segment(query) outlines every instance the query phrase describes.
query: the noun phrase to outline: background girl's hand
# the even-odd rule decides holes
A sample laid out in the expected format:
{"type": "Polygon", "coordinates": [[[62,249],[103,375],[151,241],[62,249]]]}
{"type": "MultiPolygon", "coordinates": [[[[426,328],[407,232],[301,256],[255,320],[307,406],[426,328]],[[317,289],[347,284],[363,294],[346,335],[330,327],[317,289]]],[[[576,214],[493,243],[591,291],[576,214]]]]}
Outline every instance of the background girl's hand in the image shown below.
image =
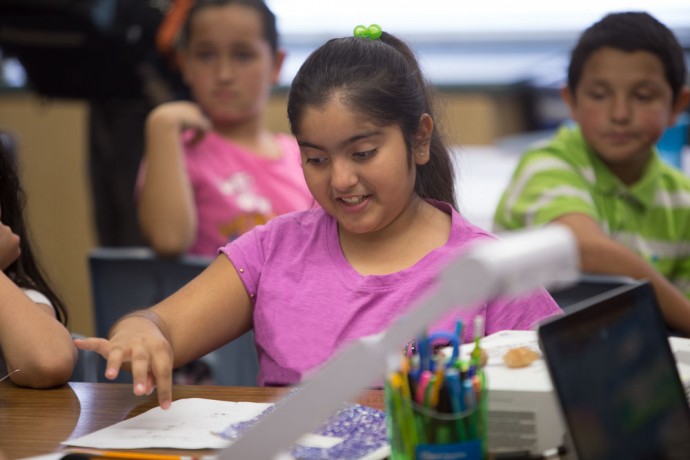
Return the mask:
{"type": "Polygon", "coordinates": [[[197,133],[191,142],[198,142],[212,126],[211,122],[202,111],[198,104],[187,101],[175,101],[160,105],[153,110],[149,116],[148,123],[155,126],[165,126],[172,127],[180,132],[184,130],[191,129],[197,133]]]}
{"type": "Polygon", "coordinates": [[[150,394],[158,386],[158,398],[160,406],[164,409],[169,408],[172,400],[172,375],[173,353],[170,344],[162,332],[152,323],[146,319],[138,317],[132,317],[120,321],[115,328],[110,339],[97,338],[75,339],[75,345],[80,349],[94,351],[107,360],[105,375],[109,380],[116,379],[122,367],[129,367],[133,380],[134,394],[139,395],[150,394]]]}
{"type": "Polygon", "coordinates": [[[184,101],[177,101],[160,105],[150,112],[146,120],[144,164],[139,179],[140,190],[137,213],[142,234],[149,244],[158,254],[166,256],[175,256],[185,253],[195,241],[198,227],[195,194],[188,176],[184,141],[189,143],[189,136],[182,136],[184,129],[191,129],[195,137],[190,142],[196,142],[211,128],[211,124],[196,103],[184,101]]]}
{"type": "Polygon", "coordinates": [[[0,270],[4,271],[8,267],[20,257],[20,237],[14,233],[10,227],[5,225],[0,220],[0,270]]]}

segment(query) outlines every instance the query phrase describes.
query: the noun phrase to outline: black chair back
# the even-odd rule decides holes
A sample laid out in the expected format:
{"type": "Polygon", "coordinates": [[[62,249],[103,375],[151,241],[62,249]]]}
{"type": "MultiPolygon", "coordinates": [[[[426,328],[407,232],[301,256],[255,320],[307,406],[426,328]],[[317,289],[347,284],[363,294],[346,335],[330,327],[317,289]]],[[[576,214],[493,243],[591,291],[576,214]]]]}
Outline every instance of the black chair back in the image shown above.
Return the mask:
{"type": "MultiPolygon", "coordinates": [[[[211,259],[199,257],[187,256],[176,258],[160,258],[151,249],[143,247],[118,247],[106,248],[102,247],[92,250],[89,256],[89,266],[97,336],[106,337],[113,324],[120,318],[129,312],[151,306],[172,294],[202,272],[210,263],[211,259]]],[[[202,358],[211,368],[215,380],[218,385],[239,386],[256,386],[256,378],[258,371],[258,362],[253,337],[254,332],[250,331],[239,338],[210,353],[202,358]]],[[[105,364],[104,360],[100,360],[99,373],[99,381],[108,381],[103,377],[105,364]]],[[[132,382],[129,374],[123,372],[118,378],[117,382],[132,382]]]]}

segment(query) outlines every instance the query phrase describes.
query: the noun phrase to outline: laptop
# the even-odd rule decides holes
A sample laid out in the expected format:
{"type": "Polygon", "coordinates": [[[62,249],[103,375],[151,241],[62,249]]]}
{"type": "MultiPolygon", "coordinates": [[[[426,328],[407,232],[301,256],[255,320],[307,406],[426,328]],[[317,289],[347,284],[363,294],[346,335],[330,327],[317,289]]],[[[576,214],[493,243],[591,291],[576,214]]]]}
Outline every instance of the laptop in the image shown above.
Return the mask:
{"type": "Polygon", "coordinates": [[[538,328],[539,341],[570,438],[569,455],[580,460],[605,460],[614,459],[641,460],[690,459],[690,409],[667,336],[667,330],[661,315],[651,286],[644,282],[623,286],[574,305],[568,314],[548,320],[538,328]]]}

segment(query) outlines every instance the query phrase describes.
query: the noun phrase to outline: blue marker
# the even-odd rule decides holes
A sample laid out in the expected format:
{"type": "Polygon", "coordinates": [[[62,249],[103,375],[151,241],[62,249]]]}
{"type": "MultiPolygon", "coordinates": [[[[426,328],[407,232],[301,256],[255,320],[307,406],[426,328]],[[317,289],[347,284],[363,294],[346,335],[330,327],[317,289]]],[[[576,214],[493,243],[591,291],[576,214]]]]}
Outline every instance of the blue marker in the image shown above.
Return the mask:
{"type": "Polygon", "coordinates": [[[420,363],[420,370],[430,370],[430,351],[428,345],[426,334],[419,337],[416,342],[417,348],[417,354],[419,355],[420,363]]]}
{"type": "Polygon", "coordinates": [[[456,424],[456,428],[458,432],[460,442],[467,440],[467,435],[465,427],[464,405],[463,401],[464,397],[462,386],[460,380],[460,375],[457,368],[448,368],[445,377],[447,383],[447,387],[453,413],[457,416],[456,424]]]}
{"type": "Polygon", "coordinates": [[[467,410],[472,412],[468,415],[470,422],[470,435],[471,439],[477,439],[477,419],[479,410],[476,397],[474,391],[472,379],[469,378],[464,380],[463,384],[463,388],[466,406],[467,410]]]}

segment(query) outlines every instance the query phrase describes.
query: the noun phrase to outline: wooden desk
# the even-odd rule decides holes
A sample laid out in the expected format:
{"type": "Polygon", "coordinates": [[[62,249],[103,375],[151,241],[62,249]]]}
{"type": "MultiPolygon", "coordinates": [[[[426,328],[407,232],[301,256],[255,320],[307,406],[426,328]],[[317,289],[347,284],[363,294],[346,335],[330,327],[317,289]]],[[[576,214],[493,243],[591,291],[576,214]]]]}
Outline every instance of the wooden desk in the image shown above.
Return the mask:
{"type": "MultiPolygon", "coordinates": [[[[156,395],[138,397],[133,394],[131,385],[110,383],[72,383],[52,390],[35,390],[20,388],[3,381],[0,385],[0,450],[10,459],[20,458],[62,450],[61,442],[69,438],[81,436],[140,414],[157,405],[156,395]]],[[[229,401],[270,402],[278,399],[289,389],[281,388],[202,386],[174,386],[173,399],[196,397],[229,401]]],[[[358,402],[379,409],[384,408],[383,393],[380,389],[363,392],[358,402]]],[[[209,450],[190,451],[185,453],[203,454],[213,452],[209,450]]],[[[176,451],[153,449],[149,452],[167,453],[176,451]]]]}

